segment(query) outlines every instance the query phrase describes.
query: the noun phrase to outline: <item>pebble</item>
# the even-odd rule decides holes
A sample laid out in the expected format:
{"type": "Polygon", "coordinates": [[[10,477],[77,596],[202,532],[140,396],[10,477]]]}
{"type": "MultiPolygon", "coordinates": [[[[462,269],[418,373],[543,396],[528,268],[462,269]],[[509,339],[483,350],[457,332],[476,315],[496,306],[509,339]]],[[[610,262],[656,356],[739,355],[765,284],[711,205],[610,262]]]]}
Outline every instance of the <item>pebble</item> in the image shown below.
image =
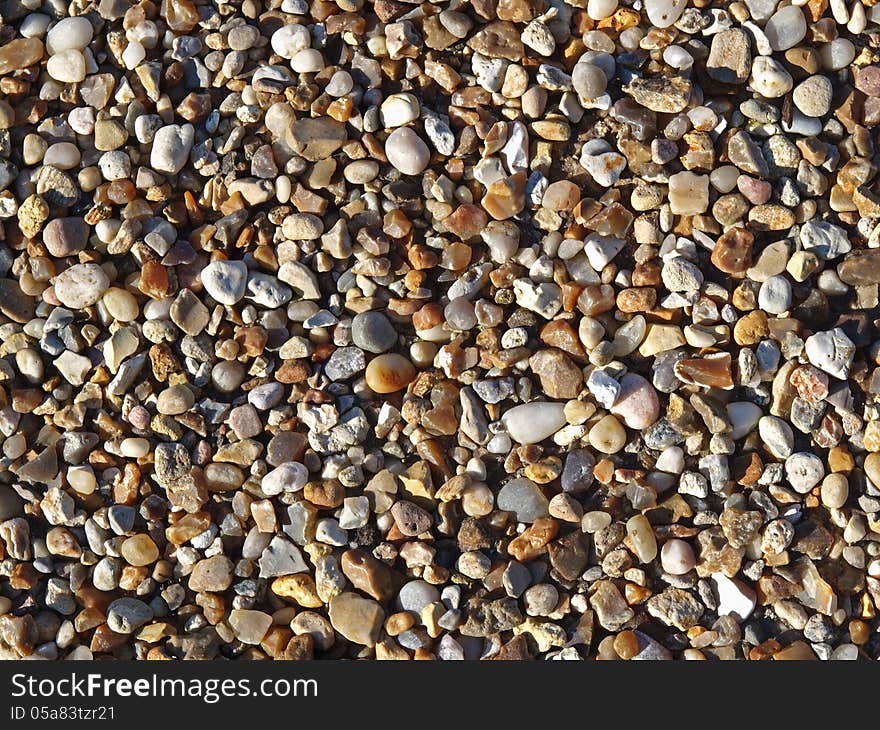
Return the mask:
{"type": "Polygon", "coordinates": [[[49,29],[46,35],[46,47],[48,52],[53,55],[72,49],[81,51],[89,45],[93,37],[93,26],[85,16],[62,18],[49,29]]]}
{"type": "Polygon", "coordinates": [[[52,256],[61,257],[70,256],[77,253],[85,248],[88,242],[89,228],[83,219],[73,217],[57,218],[48,222],[43,231],[43,242],[49,252],[52,256]]]}
{"type": "Polygon", "coordinates": [[[797,85],[793,90],[792,99],[797,108],[805,115],[809,117],[822,117],[830,111],[833,93],[831,81],[825,76],[817,75],[809,78],[797,85]]]}
{"type": "Polygon", "coordinates": [[[377,356],[368,362],[365,374],[365,379],[368,387],[375,392],[383,394],[396,392],[406,387],[416,376],[415,368],[409,360],[403,356],[395,353],[390,353],[377,356]]]}
{"type": "Polygon", "coordinates": [[[505,484],[497,494],[496,501],[498,509],[513,513],[518,522],[531,523],[540,518],[548,516],[549,502],[538,486],[528,479],[521,478],[512,480],[505,484]]]}
{"type": "Polygon", "coordinates": [[[373,311],[357,314],[352,320],[352,339],[355,345],[368,352],[376,354],[385,352],[393,347],[397,343],[398,333],[387,317],[380,312],[373,311]]]}
{"type": "Polygon", "coordinates": [[[640,375],[629,373],[620,379],[620,390],[610,409],[613,414],[621,417],[629,428],[640,430],[646,428],[655,422],[660,414],[660,407],[658,395],[650,382],[640,375]]]}
{"type": "Polygon", "coordinates": [[[757,601],[755,592],[740,581],[729,577],[721,573],[714,573],[711,577],[714,591],[718,598],[717,615],[722,616],[734,616],[740,621],[745,621],[750,617],[756,606],[757,601]]]}
{"type": "Polygon", "coordinates": [[[97,303],[110,286],[109,278],[103,269],[96,264],[87,263],[74,265],[57,275],[53,283],[55,295],[63,306],[76,310],[84,309],[97,303]]]}
{"type": "Polygon", "coordinates": [[[244,297],[247,285],[248,270],[246,265],[243,261],[217,260],[212,262],[201,271],[201,281],[207,293],[217,302],[227,305],[234,305],[244,297]]]}
{"type": "Polygon", "coordinates": [[[195,138],[195,128],[190,124],[178,125],[172,124],[159,128],[153,137],[150,164],[153,169],[160,173],[174,175],[180,172],[188,160],[195,138]]]}
{"type": "Polygon", "coordinates": [[[1,455],[9,489],[0,489],[0,554],[8,587],[0,598],[0,658],[159,660],[282,659],[876,659],[875,578],[880,449],[874,370],[880,260],[880,213],[873,131],[880,121],[880,65],[875,58],[877,10],[861,3],[752,0],[724,5],[668,0],[428,5],[281,0],[270,7],[168,0],[146,8],[104,0],[91,6],[11,8],[0,53],[0,213],[6,234],[0,249],[1,455]]]}
{"type": "Polygon", "coordinates": [[[422,139],[411,129],[407,127],[401,127],[394,130],[388,137],[385,143],[385,153],[389,161],[397,170],[406,175],[419,175],[424,171],[430,161],[430,151],[422,139]]]}
{"type": "Polygon", "coordinates": [[[507,432],[514,441],[521,444],[533,444],[538,443],[550,437],[565,425],[564,404],[551,402],[532,402],[510,408],[502,415],[502,421],[507,432]]]}
{"type": "Polygon", "coordinates": [[[664,543],[661,550],[661,563],[664,571],[672,575],[684,575],[690,572],[694,567],[696,563],[693,550],[690,544],[680,539],[671,539],[664,543]]]}

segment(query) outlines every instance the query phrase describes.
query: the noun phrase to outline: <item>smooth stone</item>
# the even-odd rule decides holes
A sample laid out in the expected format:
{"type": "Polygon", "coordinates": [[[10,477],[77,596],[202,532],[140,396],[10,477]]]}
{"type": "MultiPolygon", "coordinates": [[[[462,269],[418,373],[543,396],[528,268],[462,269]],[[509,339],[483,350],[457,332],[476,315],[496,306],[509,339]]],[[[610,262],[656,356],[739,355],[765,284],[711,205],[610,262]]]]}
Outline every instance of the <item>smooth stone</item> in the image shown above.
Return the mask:
{"type": "Polygon", "coordinates": [[[709,203],[709,176],[696,174],[685,170],[669,176],[669,186],[668,195],[670,210],[677,215],[698,215],[707,211],[709,203]]]}
{"type": "Polygon", "coordinates": [[[170,310],[170,318],[182,331],[191,336],[196,336],[202,332],[210,320],[210,313],[207,307],[188,289],[182,289],[172,304],[170,310]]]}
{"type": "Polygon", "coordinates": [[[47,223],[43,231],[43,241],[51,256],[60,257],[70,256],[84,249],[88,241],[90,227],[83,219],[76,217],[55,218],[47,223]]]}
{"type": "Polygon", "coordinates": [[[531,523],[539,518],[548,516],[549,501],[538,486],[528,478],[518,478],[510,481],[501,488],[496,497],[497,508],[502,511],[513,512],[518,522],[531,523]]]}
{"type": "Polygon", "coordinates": [[[783,51],[793,47],[803,40],[807,32],[807,24],[800,7],[793,5],[781,8],[770,17],[763,29],[773,51],[783,51]]]}
{"type": "Polygon", "coordinates": [[[763,414],[761,407],[754,403],[745,401],[728,403],[726,407],[727,413],[732,425],[732,430],[730,434],[732,439],[738,440],[748,435],[754,430],[763,414]]]}
{"type": "Polygon", "coordinates": [[[637,514],[627,520],[626,525],[627,536],[640,562],[643,564],[651,563],[656,557],[657,553],[657,547],[656,538],[653,528],[645,515],[641,514],[637,514]]]}
{"type": "Polygon", "coordinates": [[[644,7],[651,25],[657,28],[666,28],[673,25],[683,14],[687,5],[687,0],[645,0],[644,7]]]}
{"type": "Polygon", "coordinates": [[[46,36],[46,49],[51,56],[73,48],[80,51],[87,47],[93,38],[93,27],[86,17],[79,16],[63,18],[50,28],[46,36]]]}
{"type": "Polygon", "coordinates": [[[781,419],[775,416],[764,415],[758,420],[758,431],[763,444],[775,458],[785,459],[791,455],[794,443],[794,436],[791,426],[781,419]]]}
{"type": "Polygon", "coordinates": [[[76,49],[68,49],[51,56],[47,61],[46,70],[51,78],[62,83],[80,83],[86,78],[86,62],[82,53],[76,49]]]}
{"type": "Polygon", "coordinates": [[[333,628],[347,640],[356,644],[367,646],[373,646],[378,641],[385,613],[379,603],[374,600],[362,597],[352,592],[346,592],[335,596],[330,600],[328,614],[333,628]]]}
{"type": "Polygon", "coordinates": [[[586,62],[580,62],[574,65],[571,77],[573,86],[579,97],[586,100],[591,100],[597,98],[605,92],[608,80],[604,71],[596,65],[586,62]]]}
{"type": "Polygon", "coordinates": [[[613,414],[621,416],[628,427],[639,430],[646,428],[655,422],[660,414],[660,403],[656,391],[649,381],[640,375],[632,373],[628,373],[619,380],[621,389],[610,409],[613,414]]]}
{"type": "Polygon", "coordinates": [[[544,401],[538,401],[515,406],[503,414],[501,420],[511,438],[518,443],[526,445],[537,443],[550,437],[565,425],[564,404],[544,401]]]}
{"type": "Polygon", "coordinates": [[[351,329],[352,340],[355,345],[368,352],[378,354],[390,350],[398,341],[398,332],[385,315],[377,311],[369,311],[357,314],[352,320],[351,329]]]}
{"type": "Polygon", "coordinates": [[[412,363],[405,357],[396,353],[386,353],[376,357],[367,364],[365,375],[367,386],[376,393],[382,394],[393,393],[404,388],[416,378],[416,370],[412,363]]]}
{"type": "Polygon", "coordinates": [[[405,175],[420,175],[426,168],[430,160],[430,150],[422,139],[411,129],[407,127],[402,127],[394,130],[388,137],[385,143],[385,153],[390,164],[405,175]]]}
{"type": "Polygon", "coordinates": [[[831,509],[841,509],[845,504],[849,495],[849,485],[846,475],[839,473],[833,473],[828,475],[823,479],[820,492],[823,505],[831,509]]]}
{"type": "Polygon", "coordinates": [[[401,127],[419,118],[420,106],[418,99],[411,93],[396,93],[389,96],[383,101],[380,107],[380,112],[383,125],[387,129],[401,127]]]}
{"type": "Polygon", "coordinates": [[[671,575],[684,575],[691,571],[695,566],[696,562],[693,549],[690,544],[681,539],[673,538],[665,542],[662,547],[660,555],[662,568],[667,573],[671,575]]]}
{"type": "Polygon", "coordinates": [[[400,588],[395,604],[400,610],[407,611],[420,615],[422,610],[427,606],[440,600],[440,592],[436,587],[425,581],[417,578],[406,583],[400,588]]]}
{"type": "Polygon", "coordinates": [[[759,291],[758,300],[758,307],[765,312],[778,315],[787,311],[791,305],[792,299],[792,289],[791,284],[785,276],[779,275],[775,275],[769,277],[763,282],[759,291]]]}
{"type": "Polygon", "coordinates": [[[124,597],[113,601],[107,608],[107,624],[112,631],[121,634],[130,634],[150,621],[154,615],[152,608],[142,601],[134,598],[124,597]]]}
{"type": "Polygon", "coordinates": [[[614,415],[607,415],[595,424],[590,430],[588,436],[589,443],[595,449],[605,454],[613,454],[618,452],[622,449],[626,442],[626,431],[614,415]]]}
{"type": "Polygon", "coordinates": [[[291,461],[283,463],[263,476],[260,487],[261,491],[267,496],[276,496],[284,492],[292,493],[302,490],[308,481],[309,473],[306,466],[298,462],[291,461]]]}
{"type": "Polygon", "coordinates": [[[766,56],[757,56],[753,62],[749,82],[753,89],[762,96],[768,98],[780,98],[793,89],[793,78],[779,61],[766,56]]]}
{"type": "Polygon", "coordinates": [[[179,415],[184,413],[191,409],[195,402],[195,397],[192,390],[185,385],[173,385],[161,391],[157,399],[156,406],[158,413],[165,415],[179,415]]]}
{"type": "Polygon", "coordinates": [[[260,644],[272,623],[272,616],[262,611],[246,609],[233,609],[230,613],[228,621],[238,640],[245,644],[254,645],[260,644]]]}

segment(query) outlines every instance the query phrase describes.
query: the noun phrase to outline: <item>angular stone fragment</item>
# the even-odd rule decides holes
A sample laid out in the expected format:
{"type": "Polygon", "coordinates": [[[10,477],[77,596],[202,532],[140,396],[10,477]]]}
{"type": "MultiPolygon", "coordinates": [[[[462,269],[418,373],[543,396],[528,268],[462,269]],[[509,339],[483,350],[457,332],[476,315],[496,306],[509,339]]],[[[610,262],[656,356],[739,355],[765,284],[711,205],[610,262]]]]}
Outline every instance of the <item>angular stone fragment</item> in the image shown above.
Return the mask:
{"type": "Polygon", "coordinates": [[[654,76],[646,78],[635,77],[623,90],[639,104],[655,112],[668,113],[677,113],[682,111],[686,108],[692,92],[691,81],[677,76],[670,77],[654,76]]]}
{"type": "Polygon", "coordinates": [[[710,78],[722,83],[739,84],[747,81],[751,68],[751,44],[748,34],[740,28],[730,28],[714,35],[708,59],[706,63],[706,71],[710,78]]]}
{"type": "Polygon", "coordinates": [[[293,149],[307,160],[314,162],[326,159],[339,149],[345,142],[347,137],[345,125],[329,117],[301,118],[293,122],[287,133],[287,140],[293,149]]]}

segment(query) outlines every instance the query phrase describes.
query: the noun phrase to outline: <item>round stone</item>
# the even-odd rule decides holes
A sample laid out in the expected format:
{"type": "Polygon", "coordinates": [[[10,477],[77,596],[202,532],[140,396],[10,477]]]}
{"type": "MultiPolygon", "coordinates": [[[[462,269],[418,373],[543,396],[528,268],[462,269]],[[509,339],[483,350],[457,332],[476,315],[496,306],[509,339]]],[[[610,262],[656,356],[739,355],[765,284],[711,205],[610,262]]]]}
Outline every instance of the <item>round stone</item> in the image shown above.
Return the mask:
{"type": "Polygon", "coordinates": [[[419,175],[425,170],[430,160],[430,150],[422,139],[411,129],[407,127],[402,127],[394,130],[388,137],[385,143],[385,152],[389,163],[402,173],[408,175],[419,175]]]}
{"type": "Polygon", "coordinates": [[[398,332],[385,315],[377,311],[369,311],[358,314],[353,318],[351,328],[352,340],[356,346],[368,352],[376,354],[382,353],[390,349],[398,342],[398,332]]]}
{"type": "Polygon", "coordinates": [[[607,86],[607,77],[604,71],[594,64],[586,62],[578,62],[572,71],[572,84],[579,97],[585,100],[592,100],[604,93],[607,86]]]}
{"type": "Polygon", "coordinates": [[[632,373],[627,373],[620,381],[620,391],[610,410],[614,414],[622,418],[627,426],[636,430],[646,428],[655,422],[660,414],[660,405],[657,393],[653,386],[642,376],[632,373]]]}
{"type": "Polygon", "coordinates": [[[246,609],[233,609],[228,617],[229,624],[238,640],[245,644],[258,645],[263,639],[272,624],[272,616],[262,611],[246,609]]]}
{"type": "Polygon", "coordinates": [[[803,40],[807,32],[807,24],[803,13],[797,5],[791,5],[782,8],[771,16],[763,29],[767,39],[773,51],[782,51],[792,48],[803,40]]]}
{"type": "Polygon", "coordinates": [[[758,429],[761,440],[770,453],[777,458],[784,459],[791,455],[794,443],[794,437],[792,429],[785,421],[778,417],[770,415],[765,415],[758,420],[758,429]]]}
{"type": "Polygon", "coordinates": [[[604,454],[614,454],[620,451],[626,443],[626,431],[614,415],[606,415],[589,430],[588,439],[591,446],[604,454]]]}
{"type": "Polygon", "coordinates": [[[539,518],[548,516],[549,502],[537,484],[526,478],[518,478],[510,481],[501,488],[497,495],[496,502],[499,510],[513,512],[518,522],[531,523],[539,518]]]}
{"type": "Polygon", "coordinates": [[[110,287],[104,294],[101,300],[109,315],[116,320],[122,322],[129,322],[135,320],[139,313],[139,308],[136,297],[130,291],[116,287],[110,287]]]}
{"type": "Polygon", "coordinates": [[[770,277],[763,282],[759,291],[758,302],[759,308],[765,312],[778,315],[787,311],[791,305],[792,299],[792,288],[790,283],[786,277],[781,275],[775,275],[770,277]]]}
{"type": "Polygon", "coordinates": [[[618,0],[589,0],[587,6],[587,13],[590,18],[594,20],[601,20],[610,16],[614,13],[618,6],[618,0]]]}
{"type": "Polygon", "coordinates": [[[551,436],[564,426],[566,422],[564,411],[565,406],[561,403],[542,401],[535,401],[511,408],[502,415],[502,421],[511,439],[521,444],[532,444],[537,443],[551,436]]]}
{"type": "Polygon", "coordinates": [[[56,277],[53,283],[55,295],[62,305],[71,309],[79,310],[94,305],[109,287],[109,278],[103,268],[96,264],[89,263],[85,264],[77,264],[67,269],[56,277]]]}
{"type": "Polygon", "coordinates": [[[418,99],[411,93],[398,93],[391,95],[384,100],[380,108],[382,123],[385,128],[394,128],[401,127],[418,119],[420,112],[420,105],[418,99]]]}
{"type": "Polygon", "coordinates": [[[284,59],[291,59],[300,51],[309,47],[311,43],[311,38],[307,26],[293,23],[289,23],[281,26],[272,35],[270,43],[273,51],[284,59]]]}
{"type": "Polygon", "coordinates": [[[376,393],[382,394],[393,393],[404,388],[415,379],[416,371],[411,362],[403,356],[395,353],[386,353],[378,356],[368,363],[365,374],[365,379],[368,387],[376,393]]]}
{"type": "Polygon", "coordinates": [[[675,538],[666,541],[661,548],[661,564],[664,571],[671,575],[683,575],[688,573],[695,567],[696,561],[693,549],[690,544],[680,539],[675,538]]]}
{"type": "Polygon", "coordinates": [[[160,393],[158,397],[156,406],[159,413],[165,415],[179,415],[184,413],[191,409],[195,402],[195,397],[192,390],[188,387],[184,385],[174,385],[167,388],[160,393]]]}
{"type": "Polygon", "coordinates": [[[809,452],[800,452],[789,455],[785,462],[785,468],[786,476],[793,489],[800,494],[806,494],[821,481],[825,474],[824,466],[821,457],[809,452]]]}
{"type": "Polygon", "coordinates": [[[751,75],[749,82],[753,89],[762,96],[768,98],[779,98],[791,91],[793,84],[792,77],[781,63],[772,58],[765,56],[757,56],[752,63],[751,75]]]}
{"type": "Polygon", "coordinates": [[[309,473],[307,468],[301,463],[292,461],[281,464],[263,476],[260,487],[262,492],[268,496],[275,496],[284,492],[296,492],[302,490],[308,481],[309,473]]]}
{"type": "Polygon", "coordinates": [[[149,605],[135,598],[124,597],[111,602],[107,609],[107,625],[113,631],[120,634],[131,634],[151,620],[154,614],[149,605]]]}
{"type": "Polygon", "coordinates": [[[84,249],[88,243],[89,231],[89,225],[80,217],[65,217],[51,220],[46,225],[43,231],[43,241],[47,249],[52,256],[61,257],[70,256],[84,249]]]}
{"type": "Polygon", "coordinates": [[[121,554],[130,565],[137,566],[145,566],[154,563],[159,557],[159,551],[153,540],[147,534],[139,534],[129,538],[122,543],[121,550],[121,554]]]}
{"type": "Polygon", "coordinates": [[[687,0],[645,0],[644,7],[651,25],[657,28],[666,28],[674,24],[683,14],[687,5],[687,0]]]}
{"type": "Polygon", "coordinates": [[[179,125],[173,124],[162,127],[155,132],[150,158],[150,166],[159,173],[176,175],[183,168],[187,161],[195,139],[195,128],[190,124],[179,125]]]}
{"type": "Polygon", "coordinates": [[[848,481],[845,475],[841,473],[833,473],[827,475],[823,480],[821,486],[821,498],[823,505],[831,509],[837,510],[842,508],[848,499],[849,491],[848,481]]]}

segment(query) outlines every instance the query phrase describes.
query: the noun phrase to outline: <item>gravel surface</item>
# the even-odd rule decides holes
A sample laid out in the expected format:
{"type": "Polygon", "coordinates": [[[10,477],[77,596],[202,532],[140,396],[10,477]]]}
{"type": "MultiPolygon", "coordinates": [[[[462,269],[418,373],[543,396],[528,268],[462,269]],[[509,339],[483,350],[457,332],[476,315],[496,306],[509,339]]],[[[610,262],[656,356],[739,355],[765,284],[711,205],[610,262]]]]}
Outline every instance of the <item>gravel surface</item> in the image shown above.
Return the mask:
{"type": "Polygon", "coordinates": [[[880,196],[876,142],[880,111],[880,4],[834,0],[482,0],[414,3],[407,0],[75,0],[10,0],[3,5],[0,45],[0,658],[241,659],[876,659],[880,573],[880,196]]]}

